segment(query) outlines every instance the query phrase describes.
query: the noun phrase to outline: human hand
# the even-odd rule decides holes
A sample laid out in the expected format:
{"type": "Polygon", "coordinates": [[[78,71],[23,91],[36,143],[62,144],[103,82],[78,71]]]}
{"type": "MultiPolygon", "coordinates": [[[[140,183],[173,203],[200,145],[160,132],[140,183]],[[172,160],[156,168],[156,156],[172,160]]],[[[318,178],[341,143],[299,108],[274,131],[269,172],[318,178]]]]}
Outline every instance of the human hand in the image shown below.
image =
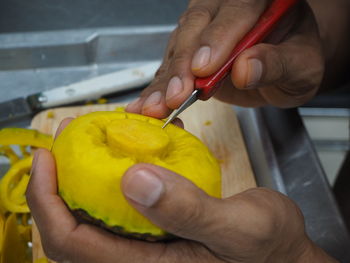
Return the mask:
{"type": "Polygon", "coordinates": [[[57,193],[56,171],[54,158],[48,150],[40,149],[35,154],[31,179],[27,191],[27,201],[40,233],[46,255],[55,261],[84,262],[146,262],[264,262],[333,262],[324,252],[313,245],[304,232],[303,217],[295,204],[282,194],[263,188],[252,189],[223,200],[210,197],[188,180],[166,169],[148,164],[138,164],[129,169],[123,177],[121,188],[130,204],[154,223],[169,232],[183,238],[172,242],[162,243],[152,243],[122,238],[92,225],[80,223],[73,216],[57,193]]]}
{"type": "MultiPolygon", "coordinates": [[[[172,34],[161,66],[153,81],[142,93],[139,99],[128,105],[127,111],[138,113],[158,118],[164,118],[174,109],[178,108],[191,94],[195,77],[205,77],[215,72],[227,59],[230,53],[235,46],[252,27],[271,1],[267,0],[258,1],[254,0],[191,0],[187,10],[179,20],[179,25],[172,34]]],[[[259,44],[245,51],[236,59],[231,73],[215,96],[221,100],[241,106],[260,106],[269,104],[280,107],[291,107],[300,105],[309,100],[317,91],[322,79],[324,68],[324,59],[317,27],[313,14],[306,2],[302,1],[291,14],[289,14],[269,38],[269,43],[259,44]]]]}

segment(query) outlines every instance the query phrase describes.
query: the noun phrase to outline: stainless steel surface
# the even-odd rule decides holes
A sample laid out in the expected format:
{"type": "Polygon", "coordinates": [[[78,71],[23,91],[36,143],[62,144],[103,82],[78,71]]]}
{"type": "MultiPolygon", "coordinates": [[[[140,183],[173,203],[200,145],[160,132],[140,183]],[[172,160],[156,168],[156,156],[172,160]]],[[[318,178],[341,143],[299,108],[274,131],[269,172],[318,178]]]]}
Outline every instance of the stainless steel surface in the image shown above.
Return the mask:
{"type": "Polygon", "coordinates": [[[66,85],[128,67],[137,66],[149,61],[158,60],[162,58],[168,37],[174,26],[157,26],[153,27],[132,27],[120,28],[76,30],[49,32],[5,34],[0,35],[0,102],[66,85]]]}
{"type": "Polygon", "coordinates": [[[199,90],[194,90],[192,93],[179,108],[172,112],[172,113],[168,118],[164,125],[161,127],[164,128],[171,122],[181,113],[193,104],[198,98],[198,94],[199,90]]]}
{"type": "Polygon", "coordinates": [[[0,103],[0,128],[9,124],[14,122],[12,121],[16,121],[24,119],[31,116],[33,112],[32,113],[32,109],[25,98],[19,98],[6,102],[0,103]]]}
{"type": "Polygon", "coordinates": [[[158,69],[161,63],[160,59],[140,66],[129,68],[100,76],[65,86],[58,87],[47,91],[43,91],[39,93],[33,94],[25,98],[19,98],[0,103],[0,128],[19,119],[30,118],[36,113],[41,110],[61,106],[70,105],[76,103],[83,103],[99,99],[99,98],[122,92],[130,91],[149,84],[153,80],[155,73],[158,69]]]}
{"type": "MultiPolygon", "coordinates": [[[[130,66],[161,58],[169,35],[174,26],[147,26],[145,27],[127,27],[71,30],[65,31],[27,33],[23,34],[0,34],[0,102],[50,89],[130,66]]],[[[259,185],[273,188],[285,193],[298,203],[305,215],[307,231],[313,240],[331,254],[343,262],[350,262],[349,238],[318,160],[308,137],[296,112],[278,111],[269,109],[240,109],[239,116],[253,167],[255,171],[259,185]]],[[[134,97],[138,93],[125,94],[116,100],[125,102],[134,97]]],[[[0,157],[0,171],[5,171],[6,165],[0,157]]],[[[29,123],[17,123],[18,127],[29,123]]]]}
{"type": "Polygon", "coordinates": [[[306,230],[310,237],[322,248],[342,262],[350,262],[350,238],[341,216],[319,160],[310,139],[296,110],[281,110],[268,107],[260,109],[239,109],[239,118],[255,174],[259,185],[271,188],[285,193],[298,204],[304,214],[306,225],[306,230]]]}
{"type": "Polygon", "coordinates": [[[350,117],[350,109],[346,108],[299,108],[298,110],[301,115],[304,116],[309,116],[328,117],[350,117]]]}
{"type": "Polygon", "coordinates": [[[345,152],[350,151],[350,144],[349,140],[313,140],[313,144],[315,145],[316,150],[325,151],[337,151],[337,152],[341,151],[345,152]]]}
{"type": "Polygon", "coordinates": [[[238,115],[241,127],[249,153],[250,158],[256,178],[258,186],[265,187],[279,191],[284,194],[287,194],[284,182],[278,164],[276,156],[273,149],[273,145],[261,112],[257,111],[254,109],[250,109],[235,107],[236,111],[238,115]]]}
{"type": "Polygon", "coordinates": [[[131,26],[150,25],[173,24],[177,22],[179,16],[185,9],[188,4],[189,0],[102,0],[58,0],[0,0],[0,32],[22,32],[45,31],[92,28],[101,27],[116,27],[131,26]]]}

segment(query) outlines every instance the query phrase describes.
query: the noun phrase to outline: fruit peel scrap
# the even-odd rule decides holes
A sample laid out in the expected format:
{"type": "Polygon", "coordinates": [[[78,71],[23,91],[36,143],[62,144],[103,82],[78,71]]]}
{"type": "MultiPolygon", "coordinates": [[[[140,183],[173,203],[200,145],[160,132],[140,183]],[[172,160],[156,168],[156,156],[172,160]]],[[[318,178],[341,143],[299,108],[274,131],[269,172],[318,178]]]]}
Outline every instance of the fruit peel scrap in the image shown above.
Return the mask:
{"type": "Polygon", "coordinates": [[[1,130],[0,131],[0,145],[4,146],[11,145],[33,146],[33,147],[50,149],[52,145],[53,141],[53,140],[52,136],[41,133],[35,130],[19,128],[5,128],[1,130]]]}

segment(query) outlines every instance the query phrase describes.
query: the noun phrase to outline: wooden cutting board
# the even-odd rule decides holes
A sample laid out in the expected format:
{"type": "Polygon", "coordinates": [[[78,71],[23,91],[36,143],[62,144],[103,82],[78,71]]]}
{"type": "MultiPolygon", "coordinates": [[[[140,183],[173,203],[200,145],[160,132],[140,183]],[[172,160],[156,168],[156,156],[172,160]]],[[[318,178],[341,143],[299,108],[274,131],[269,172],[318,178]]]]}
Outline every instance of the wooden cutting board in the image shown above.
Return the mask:
{"type": "MultiPolygon", "coordinates": [[[[222,197],[228,197],[245,190],[256,186],[256,184],[236,115],[232,106],[218,101],[213,98],[206,102],[198,101],[179,116],[185,124],[185,129],[200,138],[210,149],[221,164],[222,176],[222,197]]],[[[54,134],[61,120],[67,117],[76,117],[94,111],[103,111],[112,110],[121,105],[115,104],[106,104],[102,105],[94,105],[88,106],[59,108],[42,112],[34,117],[32,123],[32,128],[48,134],[54,134]]],[[[33,225],[33,259],[35,260],[44,257],[41,245],[40,237],[38,233],[37,228],[33,225]]]]}

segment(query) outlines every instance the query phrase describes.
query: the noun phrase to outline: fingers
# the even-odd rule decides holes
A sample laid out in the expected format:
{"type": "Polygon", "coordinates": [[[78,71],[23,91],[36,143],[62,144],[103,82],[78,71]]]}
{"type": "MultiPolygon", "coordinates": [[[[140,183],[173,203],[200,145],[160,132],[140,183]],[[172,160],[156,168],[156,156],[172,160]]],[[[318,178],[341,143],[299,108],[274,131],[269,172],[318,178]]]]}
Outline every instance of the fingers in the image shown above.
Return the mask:
{"type": "Polygon", "coordinates": [[[62,200],[57,194],[56,168],[54,159],[50,152],[45,149],[38,149],[35,153],[32,172],[26,194],[27,201],[33,217],[36,222],[44,244],[49,243],[53,240],[60,244],[63,243],[67,236],[78,224],[67,208],[62,200]]]}
{"type": "Polygon", "coordinates": [[[118,262],[144,262],[145,257],[156,262],[164,249],[164,244],[153,244],[132,240],[127,240],[114,235],[110,234],[103,230],[93,226],[84,224],[79,225],[57,193],[57,183],[54,159],[50,152],[44,149],[38,149],[35,154],[33,165],[33,170],[26,194],[27,201],[34,219],[38,227],[45,252],[49,258],[59,261],[68,260],[74,262],[113,262],[118,255],[118,262]]]}
{"type": "Polygon", "coordinates": [[[163,168],[148,164],[139,164],[129,169],[124,176],[122,180],[122,190],[126,197],[133,206],[157,225],[169,232],[188,239],[207,242],[213,238],[216,227],[215,216],[222,207],[218,199],[210,197],[188,180],[174,173],[163,168]]]}
{"type": "Polygon", "coordinates": [[[324,59],[316,25],[312,17],[311,11],[304,7],[305,14],[303,19],[299,19],[300,24],[288,38],[278,45],[266,44],[259,44],[245,51],[238,57],[233,66],[231,78],[235,88],[226,84],[224,88],[218,91],[217,96],[231,103],[242,106],[261,106],[267,104],[283,108],[299,106],[312,98],[317,91],[322,80],[324,69],[324,59]]]}
{"type": "MultiPolygon", "coordinates": [[[[160,83],[162,82],[160,76],[166,75],[165,72],[167,72],[168,64],[169,59],[171,59],[173,55],[174,51],[174,47],[176,43],[177,30],[174,30],[171,34],[169,40],[163,60],[163,61],[159,69],[158,69],[152,82],[147,88],[142,91],[141,96],[142,97],[137,98],[133,101],[127,105],[126,110],[128,112],[141,114],[144,102],[148,97],[151,94],[155,91],[159,90],[160,83]],[[158,83],[159,85],[156,84],[158,83]]],[[[162,110],[157,112],[157,116],[161,116],[158,118],[163,118],[167,117],[169,110],[167,106],[162,112],[162,110]]]]}
{"type": "Polygon", "coordinates": [[[183,14],[179,21],[179,25],[177,29],[177,35],[176,42],[172,58],[170,60],[169,68],[165,79],[167,83],[166,96],[166,103],[169,108],[174,109],[178,107],[184,100],[186,100],[193,90],[194,77],[191,71],[191,63],[194,52],[199,48],[199,40],[202,33],[212,20],[218,8],[218,1],[208,0],[203,1],[193,1],[190,5],[189,9],[183,14]]]}
{"type": "Polygon", "coordinates": [[[218,89],[214,96],[218,99],[224,102],[244,107],[258,107],[266,105],[267,103],[262,95],[260,94],[259,89],[249,89],[245,88],[243,89],[239,89],[233,86],[231,80],[228,76],[224,81],[222,87],[218,89]]]}
{"type": "Polygon", "coordinates": [[[183,129],[184,129],[184,124],[182,120],[178,118],[176,118],[172,121],[172,125],[173,124],[183,129]]]}
{"type": "Polygon", "coordinates": [[[193,90],[195,76],[206,76],[216,71],[225,61],[234,47],[238,42],[253,26],[267,5],[267,0],[260,1],[256,0],[229,0],[225,1],[219,0],[196,0],[190,2],[189,8],[180,19],[178,28],[172,35],[164,61],[161,69],[152,83],[142,94],[141,99],[127,106],[127,110],[158,118],[164,118],[168,116],[172,109],[176,109],[186,100],[193,90]]]}
{"type": "Polygon", "coordinates": [[[208,0],[202,1],[192,1],[189,8],[180,19],[178,27],[172,35],[168,47],[163,64],[151,85],[145,89],[141,96],[141,99],[127,107],[127,111],[138,113],[157,118],[165,118],[170,114],[171,110],[177,108],[190,95],[193,90],[194,75],[191,72],[191,61],[193,54],[198,47],[198,40],[201,32],[210,22],[216,10],[218,1],[208,0]]]}
{"type": "Polygon", "coordinates": [[[59,135],[69,123],[73,120],[75,119],[71,117],[69,117],[64,119],[63,119],[60,124],[56,131],[55,136],[55,140],[59,135]]]}
{"type": "Polygon", "coordinates": [[[200,42],[200,47],[194,55],[192,62],[192,71],[196,76],[203,77],[210,75],[219,69],[227,60],[234,47],[254,25],[266,7],[267,1],[260,1],[250,0],[246,1],[234,0],[230,0],[222,3],[218,12],[215,18],[205,30],[201,33],[200,42]]]}
{"type": "MultiPolygon", "coordinates": [[[[260,196],[246,193],[224,200],[217,199],[209,196],[185,178],[163,168],[148,164],[139,164],[129,169],[122,179],[122,190],[128,201],[141,213],[161,228],[180,237],[200,242],[213,251],[221,258],[229,259],[233,262],[239,262],[247,248],[250,254],[254,249],[259,248],[268,241],[273,239],[274,234],[273,230],[280,230],[276,226],[275,214],[271,204],[260,196]]],[[[253,263],[259,260],[252,260],[253,263]]]]}
{"type": "Polygon", "coordinates": [[[307,42],[302,43],[303,39],[294,43],[294,39],[277,46],[262,44],[257,46],[242,56],[242,60],[236,63],[238,70],[233,73],[233,77],[236,83],[236,87],[243,87],[247,89],[257,89],[267,103],[279,107],[292,107],[301,105],[313,97],[320,85],[323,73],[323,59],[320,52],[307,42]],[[239,71],[244,69],[238,65],[245,59],[247,67],[246,81],[238,82],[243,79],[234,76],[240,73],[239,71]],[[244,58],[253,52],[255,58],[244,58]]]}

